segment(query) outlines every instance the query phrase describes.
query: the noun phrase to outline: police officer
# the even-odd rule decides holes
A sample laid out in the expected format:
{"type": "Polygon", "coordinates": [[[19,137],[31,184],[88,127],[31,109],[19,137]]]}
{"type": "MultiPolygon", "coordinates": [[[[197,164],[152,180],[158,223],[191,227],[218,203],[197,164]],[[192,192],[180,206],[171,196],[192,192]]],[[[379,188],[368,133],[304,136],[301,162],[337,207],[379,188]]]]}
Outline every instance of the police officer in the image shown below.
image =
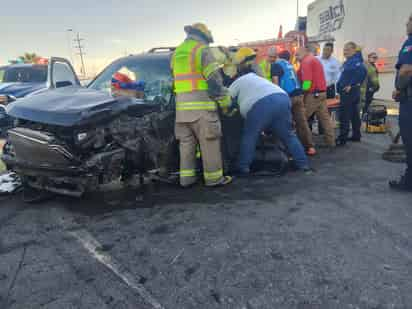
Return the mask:
{"type": "Polygon", "coordinates": [[[411,14],[407,23],[407,30],[408,38],[401,48],[398,61],[396,65],[397,73],[396,82],[395,84],[396,88],[393,94],[394,99],[400,102],[399,121],[400,131],[406,152],[407,160],[406,158],[407,168],[405,174],[400,180],[394,181],[390,181],[390,187],[393,189],[412,192],[412,14],[411,14]]]}
{"type": "Polygon", "coordinates": [[[352,126],[352,137],[349,139],[354,142],[361,142],[361,122],[359,110],[360,98],[360,87],[367,75],[367,71],[364,65],[362,54],[358,46],[353,42],[349,42],[344,45],[344,55],[346,60],[342,66],[342,72],[337,84],[337,88],[341,101],[339,110],[340,128],[340,133],[337,142],[337,146],[344,146],[347,142],[350,129],[350,123],[352,126]]]}

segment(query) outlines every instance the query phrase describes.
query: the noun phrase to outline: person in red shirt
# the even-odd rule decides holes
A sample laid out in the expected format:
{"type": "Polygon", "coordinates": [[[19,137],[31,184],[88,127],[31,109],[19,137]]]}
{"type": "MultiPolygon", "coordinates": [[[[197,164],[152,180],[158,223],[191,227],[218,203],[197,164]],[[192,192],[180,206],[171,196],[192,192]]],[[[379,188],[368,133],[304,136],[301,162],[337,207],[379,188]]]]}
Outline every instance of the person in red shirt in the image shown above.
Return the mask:
{"type": "Polygon", "coordinates": [[[324,130],[325,141],[327,146],[333,148],[336,146],[335,135],[335,130],[327,107],[326,98],[326,91],[327,87],[323,67],[320,61],[316,57],[312,55],[308,47],[302,47],[297,50],[296,57],[299,62],[300,60],[300,67],[298,73],[298,77],[302,84],[302,89],[304,92],[304,102],[306,113],[306,118],[308,119],[315,114],[324,130]]]}

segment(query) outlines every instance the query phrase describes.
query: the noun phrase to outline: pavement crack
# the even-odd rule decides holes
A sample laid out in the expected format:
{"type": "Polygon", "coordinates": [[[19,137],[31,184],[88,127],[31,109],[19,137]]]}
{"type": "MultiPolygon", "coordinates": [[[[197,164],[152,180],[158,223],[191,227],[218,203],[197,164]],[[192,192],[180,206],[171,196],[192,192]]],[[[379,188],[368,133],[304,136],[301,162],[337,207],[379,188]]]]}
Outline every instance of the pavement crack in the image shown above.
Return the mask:
{"type": "Polygon", "coordinates": [[[39,242],[35,240],[29,240],[29,241],[18,243],[13,244],[11,245],[5,246],[0,243],[0,255],[8,254],[9,253],[16,250],[23,248],[28,248],[26,247],[32,246],[39,245],[39,242]]]}
{"type": "Polygon", "coordinates": [[[27,247],[24,247],[22,253],[19,263],[11,282],[3,301],[3,305],[0,307],[6,309],[10,307],[11,305],[10,301],[9,301],[11,293],[14,287],[18,276],[21,270],[22,269],[26,254],[27,247]]]}

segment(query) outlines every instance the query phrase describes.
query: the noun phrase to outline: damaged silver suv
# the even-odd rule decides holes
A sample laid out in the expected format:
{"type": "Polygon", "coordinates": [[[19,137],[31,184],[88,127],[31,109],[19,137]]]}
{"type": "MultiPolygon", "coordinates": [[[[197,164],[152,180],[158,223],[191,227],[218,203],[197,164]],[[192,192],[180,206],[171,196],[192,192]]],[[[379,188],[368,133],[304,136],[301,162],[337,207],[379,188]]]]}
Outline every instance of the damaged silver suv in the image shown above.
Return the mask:
{"type": "MultiPolygon", "coordinates": [[[[67,80],[60,80],[55,82],[66,87],[56,87],[38,95],[22,99],[7,106],[7,113],[16,119],[16,126],[9,130],[7,142],[4,147],[2,159],[10,170],[15,171],[20,177],[25,187],[78,197],[89,191],[95,191],[100,185],[117,180],[126,180],[136,175],[169,182],[178,178],[179,155],[174,133],[175,104],[172,88],[172,78],[169,65],[173,49],[159,50],[154,49],[148,53],[121,58],[111,64],[89,84],[87,88],[83,88],[72,81],[77,81],[74,71],[66,75],[67,80]],[[114,97],[110,94],[111,78],[117,72],[125,72],[145,82],[144,100],[122,97],[114,97]]],[[[241,117],[223,118],[223,127],[226,138],[223,147],[225,154],[226,169],[235,160],[240,138],[241,117]]],[[[267,143],[260,157],[268,161],[274,162],[277,169],[286,159],[275,146],[275,155],[268,150],[267,143]]]]}

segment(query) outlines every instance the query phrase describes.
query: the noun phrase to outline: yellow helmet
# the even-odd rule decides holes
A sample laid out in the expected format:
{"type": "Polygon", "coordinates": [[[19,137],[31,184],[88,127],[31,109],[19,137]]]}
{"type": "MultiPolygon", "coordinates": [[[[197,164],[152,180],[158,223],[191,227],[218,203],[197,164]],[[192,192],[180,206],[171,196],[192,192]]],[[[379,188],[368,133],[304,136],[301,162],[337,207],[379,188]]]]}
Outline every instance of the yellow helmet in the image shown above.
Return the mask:
{"type": "Polygon", "coordinates": [[[242,64],[255,59],[256,57],[256,52],[251,48],[246,47],[242,47],[235,53],[234,58],[234,63],[237,64],[242,64]]]}
{"type": "Polygon", "coordinates": [[[194,23],[194,24],[183,27],[186,33],[196,32],[200,33],[207,39],[209,43],[213,43],[214,42],[213,37],[211,32],[208,28],[204,23],[194,23]]]}
{"type": "Polygon", "coordinates": [[[234,63],[233,65],[232,57],[228,48],[221,46],[217,46],[219,47],[214,47],[210,48],[215,59],[218,64],[222,67],[223,71],[227,76],[232,77],[236,75],[237,71],[236,65],[234,63]]]}

